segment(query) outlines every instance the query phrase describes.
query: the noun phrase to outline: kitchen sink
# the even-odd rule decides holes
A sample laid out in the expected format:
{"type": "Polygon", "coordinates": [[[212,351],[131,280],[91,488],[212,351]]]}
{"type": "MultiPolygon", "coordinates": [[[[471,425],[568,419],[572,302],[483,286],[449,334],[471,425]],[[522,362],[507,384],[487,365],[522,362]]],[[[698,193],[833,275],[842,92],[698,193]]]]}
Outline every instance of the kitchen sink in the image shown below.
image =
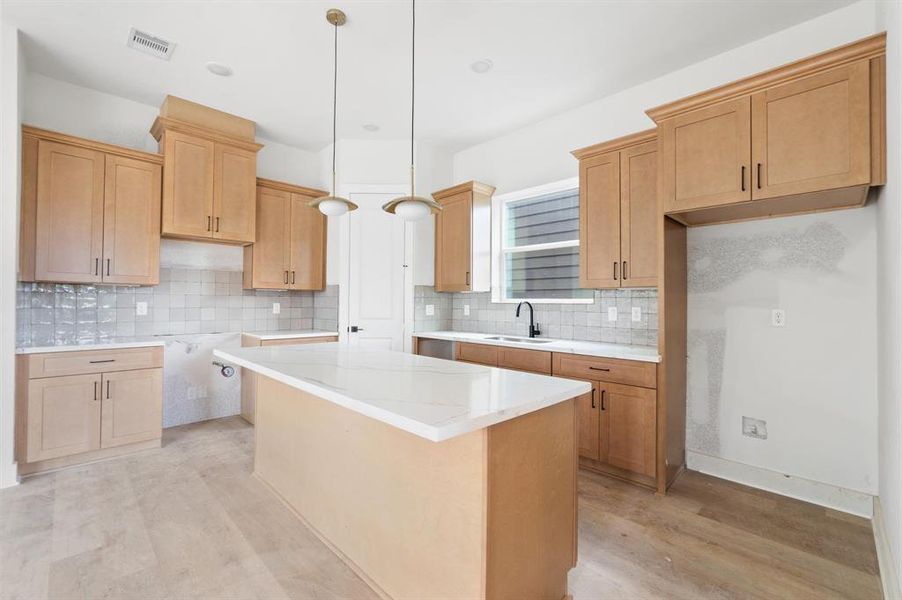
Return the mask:
{"type": "Polygon", "coordinates": [[[485,336],[484,339],[489,340],[503,341],[519,343],[526,343],[539,344],[550,343],[554,340],[545,339],[527,338],[514,337],[498,336],[485,336]]]}

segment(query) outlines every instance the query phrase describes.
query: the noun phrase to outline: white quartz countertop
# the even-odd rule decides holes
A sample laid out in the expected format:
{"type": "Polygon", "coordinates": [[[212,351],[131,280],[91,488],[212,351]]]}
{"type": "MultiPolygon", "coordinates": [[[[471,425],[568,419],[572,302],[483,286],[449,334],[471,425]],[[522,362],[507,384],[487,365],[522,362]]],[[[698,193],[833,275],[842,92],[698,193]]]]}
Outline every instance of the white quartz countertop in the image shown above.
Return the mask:
{"type": "Polygon", "coordinates": [[[253,336],[263,340],[277,340],[297,338],[326,337],[340,335],[335,331],[309,330],[298,330],[296,331],[281,331],[259,332],[242,332],[246,335],[253,336]]]}
{"type": "MultiPolygon", "coordinates": [[[[246,368],[359,413],[436,442],[488,427],[592,391],[590,383],[439,359],[400,352],[368,349],[335,343],[314,345],[254,347],[214,350],[214,356],[232,364],[246,368]]],[[[258,397],[257,402],[267,401],[258,397]]]]}
{"type": "Polygon", "coordinates": [[[16,354],[30,354],[60,352],[77,351],[87,351],[110,350],[130,348],[161,346],[165,345],[164,339],[155,339],[141,338],[139,339],[127,339],[101,343],[79,344],[75,344],[51,346],[41,346],[17,348],[16,354]]]}
{"type": "MultiPolygon", "coordinates": [[[[657,363],[662,360],[656,347],[635,346],[598,342],[567,340],[560,340],[538,337],[537,340],[549,340],[545,342],[513,341],[519,336],[504,336],[500,334],[490,334],[450,331],[437,331],[433,332],[418,332],[413,334],[415,337],[510,347],[565,353],[657,363]],[[509,339],[487,339],[491,337],[501,337],[509,339]]],[[[524,340],[529,338],[518,338],[524,340]]]]}

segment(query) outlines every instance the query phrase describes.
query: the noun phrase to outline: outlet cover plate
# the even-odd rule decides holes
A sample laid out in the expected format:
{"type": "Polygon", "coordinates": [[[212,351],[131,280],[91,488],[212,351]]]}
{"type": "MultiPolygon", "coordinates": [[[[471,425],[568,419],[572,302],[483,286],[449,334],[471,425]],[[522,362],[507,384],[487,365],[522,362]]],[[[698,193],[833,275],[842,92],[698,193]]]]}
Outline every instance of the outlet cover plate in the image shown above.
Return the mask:
{"type": "Polygon", "coordinates": [[[146,316],[148,313],[148,303],[143,301],[137,301],[135,307],[136,305],[136,315],[141,316],[146,316]]]}
{"type": "Polygon", "coordinates": [[[272,305],[272,314],[276,314],[277,315],[281,313],[281,308],[280,303],[276,302],[275,301],[272,305]]]}
{"type": "Polygon", "coordinates": [[[640,322],[642,317],[641,316],[641,307],[636,306],[631,308],[631,318],[633,322],[640,322]]]}
{"type": "Polygon", "coordinates": [[[469,316],[470,314],[470,307],[468,304],[464,304],[463,307],[463,312],[464,316],[469,316]]]}
{"type": "Polygon", "coordinates": [[[425,307],[425,315],[428,316],[433,316],[435,313],[435,308],[433,304],[427,304],[425,307]]]}
{"type": "Polygon", "coordinates": [[[618,316],[617,312],[617,308],[612,306],[608,308],[608,321],[617,321],[618,316]]]}
{"type": "Polygon", "coordinates": [[[765,420],[742,416],[742,434],[745,436],[763,440],[767,439],[767,424],[765,420]]]}

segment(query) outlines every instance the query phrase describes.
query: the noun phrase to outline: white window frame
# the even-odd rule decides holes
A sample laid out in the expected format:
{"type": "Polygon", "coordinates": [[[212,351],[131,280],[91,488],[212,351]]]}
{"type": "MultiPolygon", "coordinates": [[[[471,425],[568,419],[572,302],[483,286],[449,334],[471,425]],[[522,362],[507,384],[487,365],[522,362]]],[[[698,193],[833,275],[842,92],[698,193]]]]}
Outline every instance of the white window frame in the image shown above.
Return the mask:
{"type": "Polygon", "coordinates": [[[491,286],[493,303],[512,304],[526,300],[535,304],[594,304],[594,298],[552,298],[548,299],[510,298],[504,297],[504,281],[505,255],[511,251],[534,250],[542,250],[573,247],[578,247],[579,239],[560,242],[511,247],[504,246],[505,216],[504,206],[508,203],[542,195],[579,189],[579,180],[577,176],[555,182],[495,196],[492,201],[492,255],[491,286]]]}

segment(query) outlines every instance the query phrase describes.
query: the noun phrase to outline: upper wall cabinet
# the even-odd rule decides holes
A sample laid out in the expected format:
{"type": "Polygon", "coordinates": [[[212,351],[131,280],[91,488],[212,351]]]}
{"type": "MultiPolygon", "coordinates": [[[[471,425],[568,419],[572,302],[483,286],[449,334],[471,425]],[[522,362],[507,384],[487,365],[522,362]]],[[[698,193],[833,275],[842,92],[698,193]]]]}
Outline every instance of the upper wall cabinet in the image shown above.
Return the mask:
{"type": "Polygon", "coordinates": [[[486,292],[491,290],[491,200],[495,187],[472,181],[432,193],[434,199],[443,206],[435,221],[435,290],[443,292],[486,292]]]}
{"type": "Polygon", "coordinates": [[[260,178],[256,190],[257,197],[256,210],[256,242],[244,248],[244,288],[261,289],[321,290],[325,287],[326,233],[326,217],[316,209],[309,206],[310,201],[327,193],[322,191],[260,178]]]}
{"type": "Polygon", "coordinates": [[[664,212],[687,226],[858,206],[866,201],[868,187],[885,183],[885,34],[882,34],[648,111],[658,125],[661,202],[664,212]]]}
{"type": "Polygon", "coordinates": [[[22,205],[20,225],[19,279],[25,281],[151,285],[159,282],[160,216],[162,156],[156,155],[30,127],[22,126],[22,205]]]}
{"type": "Polygon", "coordinates": [[[254,141],[255,124],[251,121],[168,95],[150,132],[158,141],[165,160],[163,185],[162,236],[244,244],[253,243],[255,239],[256,173],[256,154],[262,146],[254,141]]]}
{"type": "Polygon", "coordinates": [[[579,159],[580,187],[580,286],[587,288],[650,287],[657,285],[657,246],[656,242],[657,220],[657,146],[655,130],[650,130],[572,152],[579,159]]]}

